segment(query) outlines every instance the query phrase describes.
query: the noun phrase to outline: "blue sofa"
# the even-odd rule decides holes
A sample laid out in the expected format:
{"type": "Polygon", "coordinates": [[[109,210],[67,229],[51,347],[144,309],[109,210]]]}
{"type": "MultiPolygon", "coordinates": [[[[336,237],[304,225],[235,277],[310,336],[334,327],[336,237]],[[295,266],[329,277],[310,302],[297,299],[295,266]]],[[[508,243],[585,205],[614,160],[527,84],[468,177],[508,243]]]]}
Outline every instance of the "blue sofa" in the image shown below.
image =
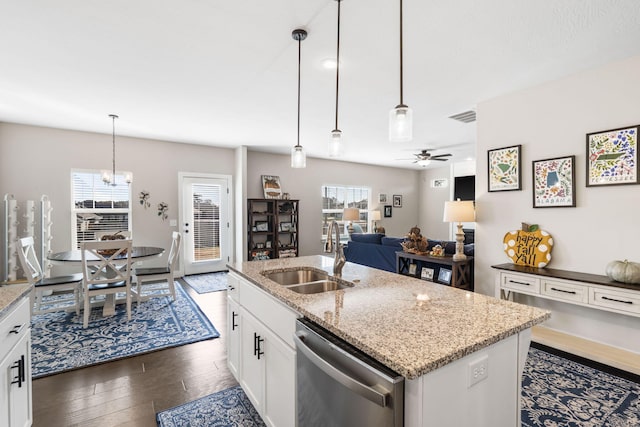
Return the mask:
{"type": "MultiPolygon", "coordinates": [[[[361,234],[355,233],[351,235],[351,239],[345,247],[344,252],[347,261],[375,268],[392,272],[396,272],[396,252],[403,250],[401,243],[405,241],[405,238],[387,237],[383,234],[361,234]]],[[[436,245],[440,245],[444,244],[446,254],[450,255],[455,253],[455,241],[443,241],[427,239],[428,249],[432,249],[436,245]]],[[[464,245],[464,253],[469,256],[474,256],[474,243],[464,245]]]]}

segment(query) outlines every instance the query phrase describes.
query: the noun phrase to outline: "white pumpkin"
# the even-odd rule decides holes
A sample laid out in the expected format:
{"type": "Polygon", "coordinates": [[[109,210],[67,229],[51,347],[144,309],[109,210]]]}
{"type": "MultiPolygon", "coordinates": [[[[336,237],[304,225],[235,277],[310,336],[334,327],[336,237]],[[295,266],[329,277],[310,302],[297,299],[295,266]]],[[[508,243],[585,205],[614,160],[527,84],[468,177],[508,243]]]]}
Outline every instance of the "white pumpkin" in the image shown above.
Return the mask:
{"type": "Polygon", "coordinates": [[[623,283],[640,284],[640,263],[631,262],[627,260],[622,261],[614,260],[607,265],[605,272],[607,276],[615,281],[621,282],[623,283]]]}

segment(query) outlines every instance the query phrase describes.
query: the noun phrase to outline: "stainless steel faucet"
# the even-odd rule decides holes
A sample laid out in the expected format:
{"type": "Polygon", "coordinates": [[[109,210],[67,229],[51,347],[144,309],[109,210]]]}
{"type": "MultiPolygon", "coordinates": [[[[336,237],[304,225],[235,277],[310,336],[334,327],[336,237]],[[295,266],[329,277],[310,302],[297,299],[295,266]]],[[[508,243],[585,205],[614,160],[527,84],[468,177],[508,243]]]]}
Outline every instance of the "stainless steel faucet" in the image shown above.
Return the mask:
{"type": "Polygon", "coordinates": [[[327,253],[331,253],[333,250],[333,239],[332,235],[335,229],[336,246],[335,253],[333,272],[334,276],[339,278],[342,274],[342,270],[346,261],[343,249],[343,245],[340,241],[340,232],[338,223],[334,220],[329,224],[327,235],[327,239],[325,243],[324,252],[327,253]]]}

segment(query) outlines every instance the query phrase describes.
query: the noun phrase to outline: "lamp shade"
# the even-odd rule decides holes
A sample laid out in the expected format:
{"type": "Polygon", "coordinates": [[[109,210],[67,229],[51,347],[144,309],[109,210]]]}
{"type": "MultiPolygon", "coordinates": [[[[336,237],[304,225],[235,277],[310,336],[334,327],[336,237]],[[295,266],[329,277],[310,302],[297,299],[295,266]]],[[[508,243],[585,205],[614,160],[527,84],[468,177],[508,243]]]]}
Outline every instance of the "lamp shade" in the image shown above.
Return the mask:
{"type": "Polygon", "coordinates": [[[381,218],[381,212],[378,210],[375,210],[371,211],[371,220],[376,221],[380,220],[381,218]]]}
{"type": "Polygon", "coordinates": [[[474,205],[473,201],[459,201],[446,201],[445,203],[443,219],[444,222],[475,222],[475,212],[474,205]]]}
{"type": "Polygon", "coordinates": [[[348,221],[354,221],[359,220],[360,214],[359,209],[357,208],[345,208],[343,211],[343,220],[348,221]]]}

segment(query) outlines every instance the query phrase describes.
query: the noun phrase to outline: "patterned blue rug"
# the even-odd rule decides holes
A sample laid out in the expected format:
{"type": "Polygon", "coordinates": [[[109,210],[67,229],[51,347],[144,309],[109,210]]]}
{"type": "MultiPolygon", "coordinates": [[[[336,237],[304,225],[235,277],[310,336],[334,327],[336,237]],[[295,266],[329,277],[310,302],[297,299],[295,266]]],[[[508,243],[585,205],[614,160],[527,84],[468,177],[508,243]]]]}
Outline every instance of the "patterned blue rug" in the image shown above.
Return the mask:
{"type": "Polygon", "coordinates": [[[533,347],[531,346],[524,371],[522,386],[522,404],[521,419],[523,427],[570,427],[586,426],[591,427],[623,427],[640,426],[640,383],[631,381],[533,347]]]}
{"type": "Polygon", "coordinates": [[[260,427],[265,426],[259,415],[243,391],[240,386],[236,386],[199,399],[158,413],[156,417],[159,427],[176,427],[180,426],[203,427],[260,427]]]}
{"type": "Polygon", "coordinates": [[[209,273],[185,276],[181,278],[199,294],[227,290],[227,272],[217,272],[215,273],[209,273]]]}
{"type": "Polygon", "coordinates": [[[82,329],[82,310],[79,317],[73,312],[60,311],[32,316],[32,374],[35,378],[154,351],[218,337],[221,336],[192,298],[176,283],[176,300],[172,302],[170,297],[153,298],[138,305],[132,303],[132,320],[127,323],[126,308],[124,304],[116,305],[116,316],[103,318],[101,306],[92,309],[88,328],[82,329]]]}

